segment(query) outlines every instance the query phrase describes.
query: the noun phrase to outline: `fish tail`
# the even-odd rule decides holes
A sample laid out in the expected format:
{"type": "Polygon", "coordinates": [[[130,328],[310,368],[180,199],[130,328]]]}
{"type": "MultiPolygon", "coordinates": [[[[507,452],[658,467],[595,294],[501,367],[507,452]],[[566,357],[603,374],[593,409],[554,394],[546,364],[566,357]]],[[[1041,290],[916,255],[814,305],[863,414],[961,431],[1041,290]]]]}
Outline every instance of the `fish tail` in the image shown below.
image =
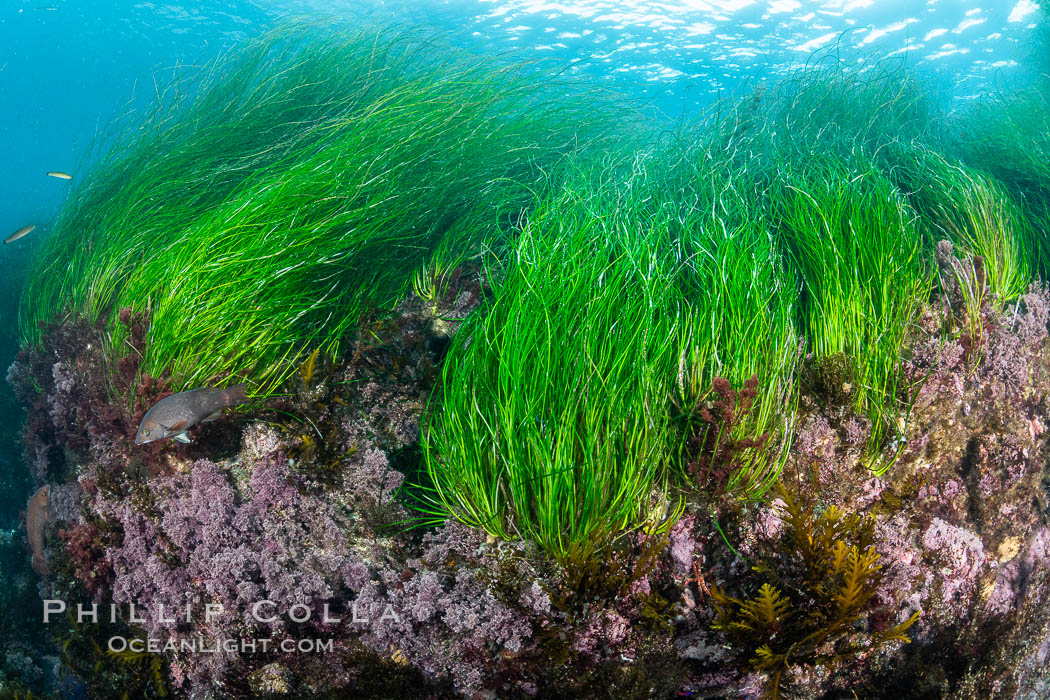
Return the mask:
{"type": "Polygon", "coordinates": [[[34,554],[32,560],[32,567],[37,574],[44,575],[48,575],[50,572],[48,565],[40,554],[34,554]]]}
{"type": "Polygon", "coordinates": [[[227,388],[225,391],[225,400],[228,406],[236,405],[246,401],[246,384],[242,383],[227,388]]]}

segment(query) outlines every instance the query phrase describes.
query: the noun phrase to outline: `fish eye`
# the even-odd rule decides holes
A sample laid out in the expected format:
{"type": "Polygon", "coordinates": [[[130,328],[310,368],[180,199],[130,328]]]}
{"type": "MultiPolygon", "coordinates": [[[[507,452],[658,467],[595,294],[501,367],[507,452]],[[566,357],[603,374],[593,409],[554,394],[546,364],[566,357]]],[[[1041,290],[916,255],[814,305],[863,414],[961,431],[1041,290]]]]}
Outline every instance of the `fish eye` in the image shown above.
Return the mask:
{"type": "Polygon", "coordinates": [[[150,433],[150,431],[148,428],[144,428],[143,431],[143,435],[148,437],[150,433]]]}

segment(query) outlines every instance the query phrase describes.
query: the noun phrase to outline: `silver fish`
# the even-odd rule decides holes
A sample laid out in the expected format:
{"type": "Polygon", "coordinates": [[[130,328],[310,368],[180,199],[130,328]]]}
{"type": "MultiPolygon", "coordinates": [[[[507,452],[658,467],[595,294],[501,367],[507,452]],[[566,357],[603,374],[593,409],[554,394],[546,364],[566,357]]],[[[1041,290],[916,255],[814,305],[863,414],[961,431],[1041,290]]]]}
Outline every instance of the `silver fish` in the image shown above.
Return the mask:
{"type": "Polygon", "coordinates": [[[136,433],[135,443],[139,445],[162,439],[171,438],[184,443],[190,442],[185,432],[198,423],[215,420],[220,417],[223,408],[238,405],[246,400],[246,385],[240,384],[225,389],[209,388],[205,387],[173,394],[154,405],[145,414],[136,433]]]}
{"type": "Polygon", "coordinates": [[[65,172],[59,171],[51,171],[47,173],[48,176],[66,180],[71,180],[73,176],[65,172]]]}
{"type": "Polygon", "coordinates": [[[4,240],[4,244],[8,244],[21,238],[34,230],[37,227],[34,225],[29,225],[19,229],[4,240]]]}

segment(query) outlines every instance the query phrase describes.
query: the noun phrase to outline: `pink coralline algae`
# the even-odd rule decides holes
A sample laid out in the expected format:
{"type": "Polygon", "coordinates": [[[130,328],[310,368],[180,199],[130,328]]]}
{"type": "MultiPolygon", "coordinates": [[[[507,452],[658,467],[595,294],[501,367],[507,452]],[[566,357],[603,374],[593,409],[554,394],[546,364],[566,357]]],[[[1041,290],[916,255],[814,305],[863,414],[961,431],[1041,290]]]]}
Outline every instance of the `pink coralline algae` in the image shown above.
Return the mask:
{"type": "Polygon", "coordinates": [[[997,615],[1005,615],[1012,611],[1025,596],[1027,587],[1031,584],[1033,575],[1050,567],[1050,528],[1044,527],[1034,533],[1023,550],[1000,567],[986,605],[987,612],[997,615]]]}
{"type": "MultiPolygon", "coordinates": [[[[253,604],[264,600],[285,611],[298,604],[313,607],[317,601],[337,599],[347,579],[360,579],[353,569],[361,564],[349,549],[329,507],[295,488],[284,457],[277,456],[254,466],[245,493],[237,493],[226,471],[206,459],[195,462],[188,473],[157,479],[152,486],[155,501],[145,513],[126,501],[114,502],[101,497],[94,502],[97,513],[119,523],[123,532],[121,543],[108,551],[108,561],[116,575],[112,587],[114,602],[129,604],[148,600],[150,606],[181,612],[188,604],[200,614],[208,602],[221,605],[225,613],[208,627],[195,629],[213,640],[250,632],[267,636],[287,634],[288,619],[280,616],[261,624],[253,613],[253,604]]],[[[178,661],[194,684],[223,677],[235,658],[220,652],[202,666],[197,664],[209,655],[188,656],[178,661]]],[[[148,633],[163,640],[183,638],[188,632],[179,622],[163,622],[159,616],[149,616],[145,623],[148,633]]]]}
{"type": "Polygon", "coordinates": [[[377,572],[376,579],[362,589],[355,602],[361,616],[381,621],[386,610],[400,611],[399,619],[365,627],[361,639],[370,648],[386,656],[397,651],[431,678],[449,674],[458,689],[469,694],[512,681],[517,677],[515,656],[532,642],[532,623],[523,611],[530,606],[543,610],[549,609],[549,601],[521,576],[519,587],[506,602],[498,599],[476,565],[485,555],[485,537],[454,522],[426,537],[421,559],[410,562],[411,566],[401,574],[377,572]]]}
{"type": "Polygon", "coordinates": [[[973,595],[975,583],[987,563],[981,539],[968,530],[954,526],[935,517],[932,523],[922,535],[922,544],[935,565],[929,574],[941,583],[941,594],[945,600],[969,599],[973,595]]]}
{"type": "MultiPolygon", "coordinates": [[[[134,352],[112,367],[137,400],[133,410],[111,406],[96,329],[79,322],[50,329],[43,349],[23,352],[7,376],[30,412],[23,438],[26,458],[38,483],[52,483],[57,536],[49,544],[62,586],[82,585],[94,600],[144,606],[134,630],[165,641],[311,637],[334,642],[322,661],[299,654],[163,653],[174,695],[249,697],[266,691],[296,696],[412,697],[758,697],[766,683],[715,628],[710,587],[756,595],[756,566],[773,561],[781,578],[799,574],[786,552],[782,501],[746,502],[713,492],[687,495],[684,515],[665,532],[623,539],[591,569],[586,561],[554,562],[523,541],[500,541],[453,521],[423,532],[400,527],[412,516],[404,491],[419,465],[415,451],[446,341],[455,329],[418,302],[406,302],[394,318],[370,319],[348,363],[327,367],[260,416],[226,422],[190,446],[150,445],[133,450],[134,419],[169,388],[163,379],[140,377],[134,352]],[[285,613],[296,604],[315,612],[310,621],[296,622],[285,613]],[[259,600],[272,601],[276,616],[264,620],[252,613],[259,600]],[[223,614],[206,621],[203,607],[221,603],[223,614]],[[338,622],[317,619],[327,603],[338,622]],[[191,606],[193,620],[169,615],[191,606]],[[377,677],[404,683],[375,686],[377,677]]],[[[825,514],[831,506],[872,518],[872,545],[881,557],[874,595],[848,634],[878,634],[922,611],[910,639],[823,665],[792,669],[784,676],[802,697],[888,697],[1045,697],[1050,640],[1045,613],[1050,597],[1049,491],[1050,426],[1050,294],[1037,285],[999,311],[985,304],[980,337],[968,337],[956,291],[947,286],[922,312],[899,369],[910,412],[901,415],[896,439],[878,456],[866,449],[870,423],[845,400],[830,405],[807,393],[800,397],[796,435],[782,477],[825,514]],[[893,463],[878,477],[869,467],[893,463]]],[[[439,302],[458,319],[481,301],[483,283],[477,275],[439,302]]],[[[144,339],[147,319],[128,310],[120,315],[134,343],[144,339]]],[[[713,471],[732,472],[733,451],[703,456],[721,461],[713,471]]],[[[962,264],[942,245],[942,265],[962,264]]],[[[720,396],[728,402],[732,388],[719,381],[720,396]]]]}
{"type": "Polygon", "coordinates": [[[627,638],[631,622],[616,611],[607,611],[602,614],[589,618],[586,625],[578,636],[573,647],[575,651],[594,655],[598,654],[602,648],[614,647],[624,642],[627,638]]]}
{"type": "Polygon", "coordinates": [[[346,461],[343,473],[344,490],[377,506],[394,503],[394,495],[404,480],[404,474],[391,467],[386,452],[374,447],[364,449],[360,456],[355,455],[346,461]]]}
{"type": "Polygon", "coordinates": [[[694,563],[694,553],[698,545],[692,535],[695,524],[695,516],[686,516],[675,523],[670,530],[669,537],[670,546],[669,551],[675,575],[685,576],[692,570],[694,563]]]}

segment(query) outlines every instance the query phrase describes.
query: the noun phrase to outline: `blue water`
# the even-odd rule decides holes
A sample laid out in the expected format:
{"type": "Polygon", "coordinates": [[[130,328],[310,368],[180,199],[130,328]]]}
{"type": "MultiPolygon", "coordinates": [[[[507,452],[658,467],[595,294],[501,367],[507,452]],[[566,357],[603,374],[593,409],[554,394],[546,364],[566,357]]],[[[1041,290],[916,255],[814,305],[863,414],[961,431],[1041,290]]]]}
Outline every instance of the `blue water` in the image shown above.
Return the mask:
{"type": "MultiPolygon", "coordinates": [[[[546,60],[645,99],[672,116],[695,111],[722,95],[772,81],[813,57],[813,51],[834,51],[840,60],[865,68],[885,59],[905,62],[956,104],[997,88],[1026,80],[1026,60],[1039,7],[1031,0],[676,0],[621,2],[598,0],[453,0],[399,4],[342,0],[296,0],[292,2],[198,0],[143,2],[103,0],[5,0],[0,10],[0,164],[0,233],[4,236],[31,222],[39,229],[16,244],[0,247],[0,369],[7,367],[17,350],[17,333],[13,320],[23,269],[71,184],[45,175],[50,170],[76,171],[102,124],[146,104],[174,66],[195,66],[290,15],[324,15],[353,27],[369,22],[430,26],[481,52],[546,60]]],[[[0,389],[0,464],[0,521],[13,522],[29,486],[18,471],[17,410],[6,386],[0,389]]]]}
{"type": "Polygon", "coordinates": [[[525,58],[544,58],[575,65],[575,70],[650,98],[671,114],[690,110],[742,85],[773,80],[809,58],[813,51],[838,46],[845,61],[871,64],[882,58],[901,58],[962,100],[1020,76],[1037,8],[1033,0],[680,0],[617,2],[602,0],[480,0],[420,1],[401,7],[391,3],[342,0],[145,2],[88,0],[7,0],[0,11],[0,96],[5,109],[0,120],[0,193],[0,232],[48,221],[69,185],[44,176],[47,170],[72,170],[100,126],[154,92],[154,74],[172,66],[204,62],[228,46],[263,31],[281,17],[293,14],[325,14],[355,25],[366,21],[429,24],[491,54],[512,51],[525,58]]]}

